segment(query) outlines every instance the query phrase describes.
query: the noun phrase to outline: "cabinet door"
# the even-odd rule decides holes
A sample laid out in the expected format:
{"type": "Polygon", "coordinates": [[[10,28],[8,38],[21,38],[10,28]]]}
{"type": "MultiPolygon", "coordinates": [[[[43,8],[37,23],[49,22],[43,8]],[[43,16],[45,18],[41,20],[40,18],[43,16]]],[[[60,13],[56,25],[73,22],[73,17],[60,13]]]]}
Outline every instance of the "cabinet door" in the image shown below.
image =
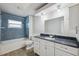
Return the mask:
{"type": "Polygon", "coordinates": [[[54,56],[54,43],[53,42],[49,42],[48,40],[47,47],[47,56],[54,56]]]}
{"type": "Polygon", "coordinates": [[[45,40],[40,40],[40,55],[42,56],[46,56],[46,51],[45,40]]]}
{"type": "Polygon", "coordinates": [[[55,56],[73,56],[73,55],[63,51],[55,48],[55,56]]]}
{"type": "Polygon", "coordinates": [[[47,53],[46,51],[47,55],[48,56],[54,56],[54,47],[52,46],[47,46],[47,53]]]}
{"type": "Polygon", "coordinates": [[[46,56],[46,46],[41,44],[40,45],[40,55],[42,56],[46,56]]]}

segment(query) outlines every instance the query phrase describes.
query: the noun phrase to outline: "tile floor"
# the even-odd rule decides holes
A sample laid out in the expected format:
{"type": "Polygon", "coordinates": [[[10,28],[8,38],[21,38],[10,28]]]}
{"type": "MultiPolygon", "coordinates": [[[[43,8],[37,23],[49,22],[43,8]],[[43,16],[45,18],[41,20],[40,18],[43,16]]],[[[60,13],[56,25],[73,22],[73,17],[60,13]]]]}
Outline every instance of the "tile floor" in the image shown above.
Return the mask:
{"type": "Polygon", "coordinates": [[[34,51],[33,53],[33,48],[29,50],[24,49],[26,48],[23,48],[16,50],[9,53],[2,55],[5,56],[35,56],[34,51]],[[29,51],[29,52],[28,53],[28,51],[29,51]]]}

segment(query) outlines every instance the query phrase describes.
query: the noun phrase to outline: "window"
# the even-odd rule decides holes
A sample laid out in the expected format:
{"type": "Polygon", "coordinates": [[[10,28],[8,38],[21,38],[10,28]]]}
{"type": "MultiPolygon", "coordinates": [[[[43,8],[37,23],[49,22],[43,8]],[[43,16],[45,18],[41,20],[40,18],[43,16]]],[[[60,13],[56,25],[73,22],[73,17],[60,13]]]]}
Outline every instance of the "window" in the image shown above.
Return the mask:
{"type": "Polygon", "coordinates": [[[22,28],[22,22],[20,21],[12,20],[8,20],[8,28],[22,28]]]}

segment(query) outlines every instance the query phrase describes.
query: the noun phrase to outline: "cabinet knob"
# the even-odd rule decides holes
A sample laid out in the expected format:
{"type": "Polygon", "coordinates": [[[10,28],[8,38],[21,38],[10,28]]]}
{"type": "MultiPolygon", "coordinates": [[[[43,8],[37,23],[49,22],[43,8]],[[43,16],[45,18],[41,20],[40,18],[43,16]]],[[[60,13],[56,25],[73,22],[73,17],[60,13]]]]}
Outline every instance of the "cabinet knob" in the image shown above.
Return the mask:
{"type": "Polygon", "coordinates": [[[64,47],[60,47],[62,48],[67,50],[68,49],[64,47]]]}

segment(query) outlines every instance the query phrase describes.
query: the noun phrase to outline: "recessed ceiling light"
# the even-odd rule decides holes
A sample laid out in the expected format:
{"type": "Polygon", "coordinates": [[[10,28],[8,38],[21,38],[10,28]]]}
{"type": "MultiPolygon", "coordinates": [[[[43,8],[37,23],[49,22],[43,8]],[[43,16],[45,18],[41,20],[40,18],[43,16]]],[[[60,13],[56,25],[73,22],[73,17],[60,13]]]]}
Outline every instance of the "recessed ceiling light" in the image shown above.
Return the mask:
{"type": "Polygon", "coordinates": [[[41,15],[45,15],[47,13],[41,13],[41,15]]]}
{"type": "Polygon", "coordinates": [[[18,5],[17,8],[17,9],[21,9],[18,5]]]}
{"type": "Polygon", "coordinates": [[[57,9],[60,9],[61,6],[59,5],[57,5],[57,9]]]}

